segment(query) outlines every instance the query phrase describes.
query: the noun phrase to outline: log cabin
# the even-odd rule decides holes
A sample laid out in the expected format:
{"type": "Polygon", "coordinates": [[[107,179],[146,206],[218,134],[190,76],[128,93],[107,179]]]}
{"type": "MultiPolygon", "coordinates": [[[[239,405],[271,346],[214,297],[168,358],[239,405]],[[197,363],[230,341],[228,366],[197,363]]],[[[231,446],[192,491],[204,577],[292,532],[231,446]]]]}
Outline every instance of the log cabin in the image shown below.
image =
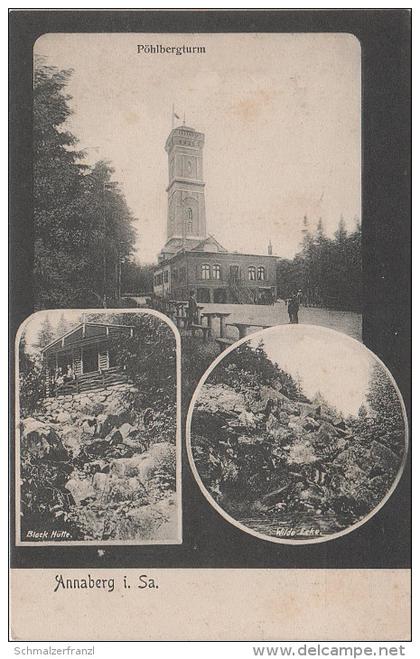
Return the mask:
{"type": "Polygon", "coordinates": [[[83,322],[49,344],[41,350],[44,362],[46,375],[46,396],[72,394],[90,390],[103,388],[128,381],[123,368],[119,367],[117,361],[112,339],[122,335],[132,337],[134,332],[134,326],[109,323],[83,322]]]}

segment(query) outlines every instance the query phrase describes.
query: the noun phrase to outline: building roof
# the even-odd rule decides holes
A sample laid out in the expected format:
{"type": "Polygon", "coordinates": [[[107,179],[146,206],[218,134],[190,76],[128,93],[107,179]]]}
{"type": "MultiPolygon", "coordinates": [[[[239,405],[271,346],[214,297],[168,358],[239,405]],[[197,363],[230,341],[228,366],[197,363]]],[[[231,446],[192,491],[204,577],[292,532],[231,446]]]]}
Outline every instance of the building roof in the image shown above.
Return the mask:
{"type": "Polygon", "coordinates": [[[227,253],[227,251],[211,234],[204,239],[202,240],[194,247],[190,250],[193,251],[201,252],[214,251],[211,249],[207,249],[210,247],[216,247],[216,252],[220,252],[227,253]]]}
{"type": "Polygon", "coordinates": [[[72,329],[54,340],[46,346],[41,349],[42,354],[46,354],[64,350],[76,346],[74,345],[88,344],[94,342],[99,339],[105,339],[111,335],[119,334],[125,330],[132,330],[135,326],[127,325],[123,325],[112,323],[100,323],[86,322],[77,325],[72,329]]]}

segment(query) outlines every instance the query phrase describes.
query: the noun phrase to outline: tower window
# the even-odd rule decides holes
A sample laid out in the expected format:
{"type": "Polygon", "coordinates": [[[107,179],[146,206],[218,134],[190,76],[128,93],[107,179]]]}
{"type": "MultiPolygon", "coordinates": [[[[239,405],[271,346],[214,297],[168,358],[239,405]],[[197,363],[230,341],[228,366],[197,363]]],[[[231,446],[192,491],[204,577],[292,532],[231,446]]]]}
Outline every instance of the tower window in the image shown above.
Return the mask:
{"type": "Polygon", "coordinates": [[[265,269],[263,266],[259,266],[258,268],[257,275],[258,280],[262,281],[265,280],[265,269]]]}
{"type": "Polygon", "coordinates": [[[187,233],[191,234],[193,231],[193,212],[191,208],[187,208],[186,211],[186,217],[187,233]]]}
{"type": "Polygon", "coordinates": [[[206,264],[203,264],[201,267],[201,279],[206,280],[210,279],[210,265],[206,264]]]}
{"type": "Polygon", "coordinates": [[[221,268],[219,264],[214,264],[213,267],[213,279],[220,280],[221,276],[221,268]]]}
{"type": "Polygon", "coordinates": [[[251,281],[255,281],[256,279],[256,270],[255,266],[249,266],[248,269],[248,279],[251,281]]]}

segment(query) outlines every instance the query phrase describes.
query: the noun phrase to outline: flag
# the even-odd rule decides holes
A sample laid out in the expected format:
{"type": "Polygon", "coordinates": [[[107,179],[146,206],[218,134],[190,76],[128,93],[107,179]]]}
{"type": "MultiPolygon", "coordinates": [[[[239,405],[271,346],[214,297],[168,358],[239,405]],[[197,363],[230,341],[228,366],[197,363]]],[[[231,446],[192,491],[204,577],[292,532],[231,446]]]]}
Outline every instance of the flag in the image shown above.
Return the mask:
{"type": "Polygon", "coordinates": [[[180,118],[174,111],[173,113],[174,117],[179,120],[180,118]]]}

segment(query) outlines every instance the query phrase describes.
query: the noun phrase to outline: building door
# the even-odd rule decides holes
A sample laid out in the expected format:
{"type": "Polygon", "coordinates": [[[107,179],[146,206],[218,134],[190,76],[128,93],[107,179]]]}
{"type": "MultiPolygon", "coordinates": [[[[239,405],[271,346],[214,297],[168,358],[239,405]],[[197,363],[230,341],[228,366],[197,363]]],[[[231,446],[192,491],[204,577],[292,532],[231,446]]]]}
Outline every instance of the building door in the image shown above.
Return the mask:
{"type": "Polygon", "coordinates": [[[227,293],[226,289],[215,289],[214,294],[214,302],[217,303],[226,303],[227,299],[227,293]]]}
{"type": "Polygon", "coordinates": [[[198,288],[197,291],[197,301],[201,303],[209,303],[210,301],[210,290],[207,288],[198,288]]]}
{"type": "Polygon", "coordinates": [[[83,372],[84,374],[96,371],[98,371],[98,351],[96,346],[92,346],[94,347],[83,348],[83,372]]]}

